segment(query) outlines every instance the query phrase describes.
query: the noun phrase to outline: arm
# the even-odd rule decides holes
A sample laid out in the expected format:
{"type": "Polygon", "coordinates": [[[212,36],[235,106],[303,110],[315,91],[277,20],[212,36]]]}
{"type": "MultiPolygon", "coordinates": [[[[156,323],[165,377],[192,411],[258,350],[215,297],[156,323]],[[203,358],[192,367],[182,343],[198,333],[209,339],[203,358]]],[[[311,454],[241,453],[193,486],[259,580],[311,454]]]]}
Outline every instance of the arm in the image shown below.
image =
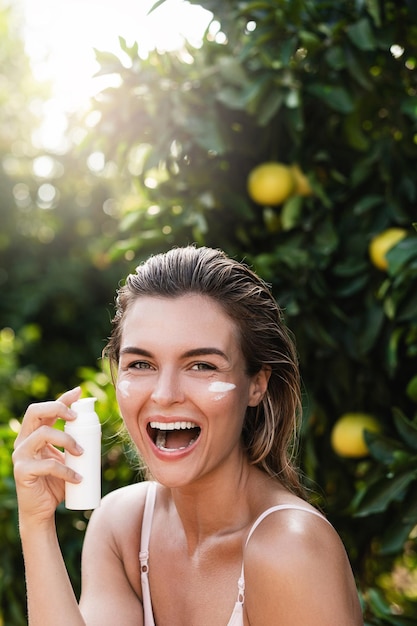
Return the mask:
{"type": "Polygon", "coordinates": [[[85,626],[70,582],[57,539],[54,523],[52,522],[49,527],[45,525],[42,529],[21,523],[20,528],[25,565],[26,577],[28,612],[28,622],[30,626],[54,626],[58,623],[62,626],[85,626]]]}
{"type": "Polygon", "coordinates": [[[83,551],[83,590],[80,608],[72,588],[58,542],[55,525],[55,509],[64,497],[65,481],[78,482],[79,478],[64,462],[64,455],[57,447],[62,447],[74,454],[81,454],[71,436],[52,427],[57,419],[72,420],[74,416],[67,406],[79,398],[80,390],[76,389],[65,394],[56,402],[48,402],[31,405],[26,412],[19,435],[16,440],[13,458],[19,510],[19,522],[25,565],[27,590],[29,626],[91,626],[112,626],[119,623],[125,626],[141,626],[143,613],[140,599],[139,564],[137,560],[132,560],[131,570],[137,574],[136,592],[132,587],[134,573],[128,580],[124,560],[134,542],[138,540],[143,499],[134,489],[120,490],[103,499],[102,506],[94,512],[89,524],[83,551]],[[119,549],[115,537],[121,537],[125,551],[119,549]],[[125,520],[130,520],[132,530],[129,537],[125,520]]]}
{"type": "Polygon", "coordinates": [[[345,550],[336,532],[324,520],[303,512],[287,511],[265,520],[259,529],[261,531],[255,541],[249,543],[245,562],[246,584],[246,608],[251,626],[261,626],[265,624],[284,626],[335,626],[363,626],[363,621],[356,588],[345,550]]]}
{"type": "Polygon", "coordinates": [[[85,626],[66,570],[58,543],[55,526],[55,509],[64,496],[65,480],[78,483],[79,477],[64,464],[64,457],[57,447],[66,447],[73,454],[81,454],[73,439],[61,431],[51,428],[57,419],[72,420],[73,415],[68,406],[79,397],[80,391],[78,388],[65,394],[56,402],[47,402],[29,406],[25,415],[20,432],[16,440],[13,457],[19,512],[19,524],[25,564],[28,604],[28,618],[30,626],[56,626],[58,614],[60,626],[85,626]]]}
{"type": "Polygon", "coordinates": [[[139,555],[140,525],[144,502],[145,491],[142,483],[117,490],[109,494],[103,499],[100,507],[95,510],[89,523],[83,547],[82,560],[82,592],[80,602],[81,611],[88,626],[101,626],[119,624],[126,626],[140,626],[143,622],[143,610],[140,598],[141,594],[139,555]]]}

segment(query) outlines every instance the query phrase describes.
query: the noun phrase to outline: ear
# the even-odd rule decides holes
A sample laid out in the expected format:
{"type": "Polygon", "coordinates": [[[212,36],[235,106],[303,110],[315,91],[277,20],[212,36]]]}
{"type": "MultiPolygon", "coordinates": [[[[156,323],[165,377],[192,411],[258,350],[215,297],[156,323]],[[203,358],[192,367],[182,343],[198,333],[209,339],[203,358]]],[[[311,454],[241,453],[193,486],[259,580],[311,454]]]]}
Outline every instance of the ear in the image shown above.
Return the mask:
{"type": "Polygon", "coordinates": [[[249,391],[249,397],[248,406],[257,406],[262,400],[267,390],[269,380],[271,373],[271,368],[265,365],[259,372],[252,377],[251,383],[249,391]]]}

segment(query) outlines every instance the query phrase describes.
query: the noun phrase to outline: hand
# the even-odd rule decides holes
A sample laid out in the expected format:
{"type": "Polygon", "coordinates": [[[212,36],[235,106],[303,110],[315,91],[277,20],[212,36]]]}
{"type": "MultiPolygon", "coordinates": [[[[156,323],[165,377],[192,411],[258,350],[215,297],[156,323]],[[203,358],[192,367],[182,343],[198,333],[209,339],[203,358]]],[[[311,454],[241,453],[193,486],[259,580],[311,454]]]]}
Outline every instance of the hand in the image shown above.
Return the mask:
{"type": "Polygon", "coordinates": [[[25,519],[33,523],[48,522],[53,518],[57,506],[64,499],[65,481],[76,483],[82,480],[73,470],[65,466],[64,453],[60,451],[58,447],[64,448],[74,455],[81,455],[82,451],[70,435],[53,427],[58,418],[67,421],[75,420],[75,413],[68,407],[80,397],[80,388],[78,387],[65,393],[56,401],[44,402],[30,405],[25,413],[20,430],[15,442],[13,455],[14,471],[18,499],[20,519],[25,519]]]}

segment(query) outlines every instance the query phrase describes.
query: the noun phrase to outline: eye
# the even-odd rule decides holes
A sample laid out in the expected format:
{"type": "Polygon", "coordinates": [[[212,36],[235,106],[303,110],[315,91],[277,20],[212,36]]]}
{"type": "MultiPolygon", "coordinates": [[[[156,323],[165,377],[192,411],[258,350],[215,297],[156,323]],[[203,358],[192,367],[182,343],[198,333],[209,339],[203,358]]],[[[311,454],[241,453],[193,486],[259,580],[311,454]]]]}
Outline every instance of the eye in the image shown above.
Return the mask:
{"type": "Polygon", "coordinates": [[[121,368],[123,369],[128,370],[148,370],[152,369],[152,367],[150,363],[146,361],[141,361],[135,360],[137,361],[128,362],[125,367],[121,368]]]}
{"type": "Polygon", "coordinates": [[[218,369],[214,365],[209,363],[203,362],[199,362],[194,364],[193,364],[191,368],[194,371],[212,371],[218,369]]]}

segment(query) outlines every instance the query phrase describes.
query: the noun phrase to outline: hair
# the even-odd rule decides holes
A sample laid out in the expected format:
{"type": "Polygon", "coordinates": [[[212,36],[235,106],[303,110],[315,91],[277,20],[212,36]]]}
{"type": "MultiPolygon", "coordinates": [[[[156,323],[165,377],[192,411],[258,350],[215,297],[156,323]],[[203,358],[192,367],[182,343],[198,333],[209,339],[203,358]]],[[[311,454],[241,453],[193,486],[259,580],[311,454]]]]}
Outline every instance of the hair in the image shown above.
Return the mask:
{"type": "Polygon", "coordinates": [[[269,286],[246,265],[230,258],[223,251],[205,247],[187,246],[172,249],[167,252],[152,256],[136,268],[136,272],[128,276],[124,284],[117,292],[115,313],[112,334],[103,353],[109,358],[113,376],[118,365],[124,317],[138,297],[147,296],[174,298],[189,294],[197,294],[213,298],[239,329],[241,349],[245,360],[247,375],[254,375],[265,368],[271,371],[267,390],[260,404],[255,407],[247,407],[242,433],[242,442],[250,463],[258,467],[271,476],[277,478],[294,493],[304,495],[299,471],[294,463],[298,428],[301,412],[300,376],[295,345],[290,333],[283,321],[282,311],[273,296],[269,286]]]}

